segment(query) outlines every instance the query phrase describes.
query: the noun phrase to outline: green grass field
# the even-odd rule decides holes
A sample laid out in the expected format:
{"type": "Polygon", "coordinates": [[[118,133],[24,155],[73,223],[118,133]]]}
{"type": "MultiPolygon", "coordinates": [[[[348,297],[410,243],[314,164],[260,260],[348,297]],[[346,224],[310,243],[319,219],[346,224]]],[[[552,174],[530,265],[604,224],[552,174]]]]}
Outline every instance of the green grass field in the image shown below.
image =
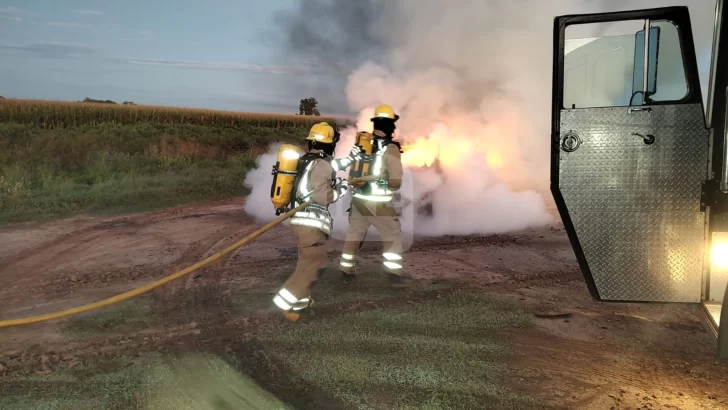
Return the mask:
{"type": "Polygon", "coordinates": [[[191,201],[241,196],[247,193],[243,183],[247,171],[255,166],[255,157],[265,151],[270,141],[299,142],[308,131],[306,127],[271,128],[254,126],[218,127],[195,125],[166,125],[152,124],[122,125],[104,124],[49,130],[26,124],[0,123],[0,224],[62,217],[84,212],[117,212],[138,211],[169,206],[191,201]]]}
{"type": "Polygon", "coordinates": [[[142,211],[198,200],[229,198],[247,194],[243,182],[247,171],[254,167],[256,156],[264,152],[270,142],[301,143],[313,123],[324,121],[333,124],[347,125],[349,120],[326,117],[253,113],[168,107],[103,104],[54,101],[5,99],[0,102],[0,225],[31,220],[59,218],[81,213],[142,211]]]}

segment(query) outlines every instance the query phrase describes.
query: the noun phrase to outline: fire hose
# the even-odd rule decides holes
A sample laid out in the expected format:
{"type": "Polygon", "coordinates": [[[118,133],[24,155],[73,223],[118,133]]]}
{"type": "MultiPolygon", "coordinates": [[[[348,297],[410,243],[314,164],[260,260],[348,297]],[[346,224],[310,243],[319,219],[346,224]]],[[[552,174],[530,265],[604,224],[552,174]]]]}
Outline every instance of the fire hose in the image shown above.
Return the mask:
{"type": "Polygon", "coordinates": [[[216,261],[225,255],[247,244],[287,219],[310,204],[305,202],[282,215],[245,237],[213,255],[186,268],[176,272],[154,282],[121,294],[96,302],[61,311],[41,315],[9,320],[0,321],[0,328],[17,326],[41,322],[70,316],[82,313],[118,303],[135,297],[187,275],[198,270],[211,263],[216,261]]]}

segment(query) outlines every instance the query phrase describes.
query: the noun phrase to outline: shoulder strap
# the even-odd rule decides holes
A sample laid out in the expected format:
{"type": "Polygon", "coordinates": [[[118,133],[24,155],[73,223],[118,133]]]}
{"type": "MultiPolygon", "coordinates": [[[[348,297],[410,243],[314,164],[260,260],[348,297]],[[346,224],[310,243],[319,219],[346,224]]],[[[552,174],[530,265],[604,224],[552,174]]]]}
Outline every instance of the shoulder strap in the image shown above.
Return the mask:
{"type": "Polygon", "coordinates": [[[402,153],[403,153],[401,146],[401,144],[397,141],[393,140],[389,138],[383,138],[382,141],[382,148],[384,148],[391,144],[397,146],[397,147],[401,154],[402,153]]]}
{"type": "Polygon", "coordinates": [[[295,207],[298,200],[298,196],[299,186],[305,170],[308,166],[312,162],[317,159],[321,159],[323,155],[316,153],[307,153],[300,157],[297,168],[296,175],[292,188],[291,196],[291,200],[290,204],[291,208],[295,207]]]}
{"type": "Polygon", "coordinates": [[[399,149],[400,153],[403,153],[401,145],[399,142],[391,139],[386,139],[383,145],[385,147],[388,145],[392,144],[396,146],[399,149]]]}

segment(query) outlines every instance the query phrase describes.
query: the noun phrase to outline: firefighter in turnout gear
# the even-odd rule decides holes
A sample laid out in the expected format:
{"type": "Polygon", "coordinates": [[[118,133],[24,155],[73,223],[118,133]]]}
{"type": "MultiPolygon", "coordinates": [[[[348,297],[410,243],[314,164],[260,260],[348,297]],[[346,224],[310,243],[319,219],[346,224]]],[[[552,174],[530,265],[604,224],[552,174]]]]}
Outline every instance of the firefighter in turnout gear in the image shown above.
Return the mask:
{"type": "Polygon", "coordinates": [[[307,138],[309,151],[299,159],[293,190],[291,207],[296,207],[310,200],[310,205],[290,217],[290,224],[296,237],[298,250],[298,262],[294,272],[272,299],[276,306],[283,310],[284,315],[289,321],[296,322],[300,317],[301,312],[313,304],[310,292],[313,284],[319,280],[327,263],[327,252],[325,244],[331,234],[333,221],[328,209],[329,204],[334,203],[344,195],[349,188],[346,180],[336,179],[336,169],[343,169],[358,158],[358,149],[354,148],[346,158],[333,160],[334,150],[340,136],[329,124],[322,122],[313,126],[307,138]]]}
{"type": "Polygon", "coordinates": [[[395,123],[399,118],[389,105],[380,105],[375,109],[374,116],[371,120],[374,125],[372,154],[364,160],[368,163],[369,176],[381,176],[381,178],[369,181],[353,188],[351,207],[349,211],[349,223],[340,262],[343,280],[348,283],[355,277],[356,257],[369,227],[373,225],[378,232],[383,243],[382,263],[393,285],[403,285],[403,246],[399,216],[393,205],[393,198],[401,186],[403,171],[401,160],[401,145],[393,139],[393,133],[396,127],[395,123]]]}

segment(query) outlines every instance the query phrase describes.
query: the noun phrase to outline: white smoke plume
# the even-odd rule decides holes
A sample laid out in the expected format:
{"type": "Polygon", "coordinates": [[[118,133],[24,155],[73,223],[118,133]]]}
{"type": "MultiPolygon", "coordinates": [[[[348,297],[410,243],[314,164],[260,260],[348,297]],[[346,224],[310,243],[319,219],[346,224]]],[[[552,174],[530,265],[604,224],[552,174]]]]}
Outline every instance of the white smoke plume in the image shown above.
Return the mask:
{"type": "Polygon", "coordinates": [[[275,143],[270,145],[268,152],[264,154],[260,155],[256,158],[256,168],[247,173],[244,181],[244,185],[251,190],[245,200],[244,211],[257,220],[267,222],[276,218],[275,211],[271,202],[270,194],[270,190],[272,182],[272,168],[276,162],[279,148],[283,144],[275,143]]]}
{"type": "MultiPolygon", "coordinates": [[[[508,232],[551,223],[554,216],[548,209],[552,201],[548,191],[550,151],[553,16],[559,15],[647,8],[683,4],[679,1],[655,0],[629,1],[568,0],[539,1],[535,0],[461,0],[456,3],[444,0],[358,0],[360,9],[365,2],[378,12],[367,14],[368,35],[376,40],[377,58],[370,57],[349,74],[345,92],[350,110],[360,114],[358,129],[371,131],[369,119],[375,106],[384,103],[392,105],[401,117],[396,136],[404,143],[415,143],[415,150],[404,153],[403,161],[409,169],[408,179],[402,189],[403,197],[413,200],[433,186],[434,219],[423,219],[413,214],[414,206],[404,208],[403,229],[418,235],[485,234],[508,232]],[[445,176],[430,171],[418,171],[420,165],[430,165],[436,157],[440,162],[445,176]]],[[[707,62],[704,56],[709,54],[715,0],[695,0],[690,6],[697,51],[701,59],[701,73],[707,87],[707,62]]],[[[262,174],[251,173],[246,180],[254,188],[245,210],[262,219],[272,219],[272,208],[269,201],[270,169],[275,160],[273,155],[261,159],[262,174]]],[[[337,232],[345,228],[347,204],[332,206],[337,232]]],[[[355,130],[346,130],[337,149],[337,156],[345,156],[352,144],[355,130]]],[[[319,4],[327,2],[306,1],[311,8],[319,4]]],[[[335,2],[346,8],[346,1],[335,2]]]]}

